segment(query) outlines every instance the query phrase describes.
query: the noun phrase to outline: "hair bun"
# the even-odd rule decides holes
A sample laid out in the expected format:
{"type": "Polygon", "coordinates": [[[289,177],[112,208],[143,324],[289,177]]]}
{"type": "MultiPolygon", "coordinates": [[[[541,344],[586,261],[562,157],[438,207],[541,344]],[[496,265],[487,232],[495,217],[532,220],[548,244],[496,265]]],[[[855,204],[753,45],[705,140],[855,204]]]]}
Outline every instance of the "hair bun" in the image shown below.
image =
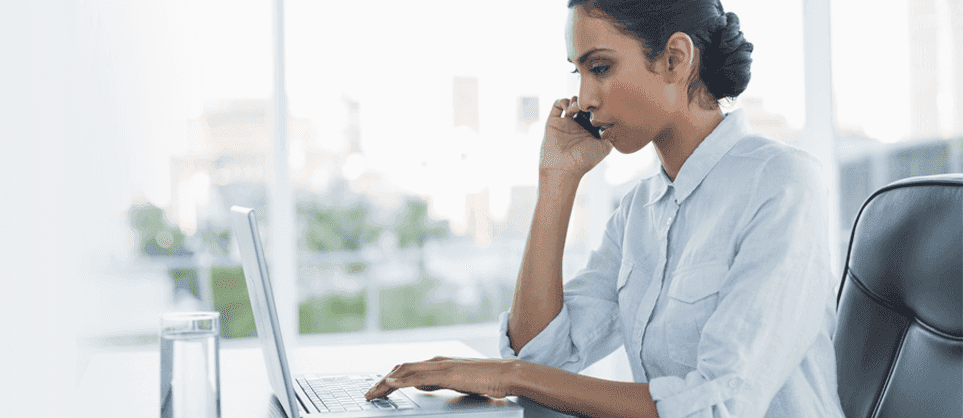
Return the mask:
{"type": "Polygon", "coordinates": [[[735,97],[742,93],[746,88],[750,79],[750,65],[752,61],[750,56],[754,46],[745,39],[740,29],[738,16],[731,12],[719,15],[713,22],[714,29],[711,31],[710,44],[704,51],[704,60],[700,77],[711,95],[717,100],[727,97],[735,97]]]}

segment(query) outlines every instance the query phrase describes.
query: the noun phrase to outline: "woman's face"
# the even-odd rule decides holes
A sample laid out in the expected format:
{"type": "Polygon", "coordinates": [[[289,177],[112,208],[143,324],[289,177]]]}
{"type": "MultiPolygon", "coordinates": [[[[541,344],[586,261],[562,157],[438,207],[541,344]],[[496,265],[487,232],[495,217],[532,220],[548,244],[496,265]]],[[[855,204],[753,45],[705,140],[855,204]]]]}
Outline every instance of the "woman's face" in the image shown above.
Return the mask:
{"type": "MultiPolygon", "coordinates": [[[[591,112],[593,125],[612,125],[603,132],[603,138],[611,140],[615,149],[624,154],[634,153],[666,132],[669,116],[678,101],[677,91],[658,74],[651,73],[646,66],[647,60],[643,53],[643,44],[636,38],[622,33],[607,20],[589,16],[582,6],[570,9],[566,29],[568,60],[575,65],[581,79],[578,100],[581,110],[591,112]]],[[[657,61],[652,69],[659,73],[660,65],[657,61]]]]}

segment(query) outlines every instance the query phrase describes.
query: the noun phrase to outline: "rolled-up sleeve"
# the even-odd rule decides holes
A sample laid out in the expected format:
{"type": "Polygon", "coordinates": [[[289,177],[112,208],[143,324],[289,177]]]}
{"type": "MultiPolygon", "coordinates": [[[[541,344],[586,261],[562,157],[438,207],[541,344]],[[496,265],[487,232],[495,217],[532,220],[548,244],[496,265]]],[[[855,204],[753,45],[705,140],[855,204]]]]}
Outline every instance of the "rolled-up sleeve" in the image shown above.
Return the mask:
{"type": "Polygon", "coordinates": [[[623,232],[625,199],[622,204],[609,219],[601,244],[590,256],[587,265],[563,286],[563,306],[555,318],[517,353],[512,349],[508,329],[508,323],[511,313],[506,311],[500,315],[500,353],[503,358],[516,358],[577,373],[616,350],[622,344],[621,323],[616,285],[620,267],[623,232]]]}
{"type": "Polygon", "coordinates": [[[827,303],[832,303],[832,278],[829,261],[826,191],[816,160],[809,156],[792,155],[770,159],[756,180],[755,199],[741,220],[742,232],[733,238],[736,250],[719,293],[717,308],[704,325],[698,345],[697,365],[684,376],[661,376],[650,380],[649,392],[656,403],[660,418],[691,417],[763,417],[775,395],[799,366],[824,328],[827,303]]]}

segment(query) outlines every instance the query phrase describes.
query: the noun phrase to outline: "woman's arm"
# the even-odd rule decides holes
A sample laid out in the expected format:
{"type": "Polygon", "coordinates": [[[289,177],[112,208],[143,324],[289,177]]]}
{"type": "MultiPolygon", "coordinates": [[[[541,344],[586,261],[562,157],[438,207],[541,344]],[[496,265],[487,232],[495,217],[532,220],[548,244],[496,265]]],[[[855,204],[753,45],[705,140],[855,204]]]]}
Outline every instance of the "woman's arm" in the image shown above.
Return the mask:
{"type": "Polygon", "coordinates": [[[651,397],[647,383],[639,383],[610,381],[572,373],[551,367],[515,360],[509,391],[511,395],[525,397],[550,409],[575,416],[634,417],[658,417],[655,401],[651,397]]]}
{"type": "Polygon", "coordinates": [[[512,349],[517,353],[543,330],[562,310],[562,255],[570,218],[578,185],[583,175],[601,161],[612,149],[611,143],[596,139],[573,120],[579,110],[577,97],[571,99],[560,99],[555,102],[548,118],[540,155],[538,197],[529,236],[516,285],[513,303],[508,323],[508,332],[512,349]]]}
{"type": "Polygon", "coordinates": [[[538,197],[528,240],[516,285],[508,326],[508,332],[513,350],[517,353],[555,318],[562,308],[562,255],[569,222],[580,177],[557,172],[548,172],[539,175],[538,197]]]}
{"type": "Polygon", "coordinates": [[[555,411],[577,416],[638,417],[657,418],[658,414],[647,383],[615,382],[577,374],[546,366],[515,359],[466,359],[437,357],[428,361],[398,365],[366,394],[368,400],[384,396],[402,387],[416,387],[423,390],[450,389],[464,393],[485,395],[496,398],[511,396],[522,396],[555,411]]]}

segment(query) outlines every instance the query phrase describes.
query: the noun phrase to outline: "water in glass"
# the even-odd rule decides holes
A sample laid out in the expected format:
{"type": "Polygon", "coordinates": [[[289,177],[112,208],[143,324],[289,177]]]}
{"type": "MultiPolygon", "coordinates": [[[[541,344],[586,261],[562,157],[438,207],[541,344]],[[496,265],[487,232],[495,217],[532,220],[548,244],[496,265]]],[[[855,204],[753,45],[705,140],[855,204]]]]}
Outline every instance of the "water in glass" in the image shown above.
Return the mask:
{"type": "Polygon", "coordinates": [[[219,339],[216,330],[181,330],[177,331],[165,331],[161,337],[161,418],[220,418],[219,362],[218,357],[219,339]]]}

